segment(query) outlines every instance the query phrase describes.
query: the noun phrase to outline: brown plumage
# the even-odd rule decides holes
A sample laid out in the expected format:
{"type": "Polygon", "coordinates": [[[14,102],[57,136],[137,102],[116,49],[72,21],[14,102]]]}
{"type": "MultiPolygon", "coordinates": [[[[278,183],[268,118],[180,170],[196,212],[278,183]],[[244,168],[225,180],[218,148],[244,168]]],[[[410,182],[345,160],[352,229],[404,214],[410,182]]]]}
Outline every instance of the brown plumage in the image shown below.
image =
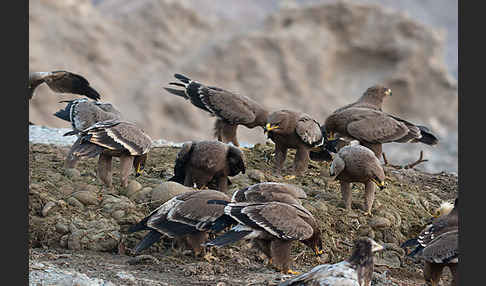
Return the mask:
{"type": "Polygon", "coordinates": [[[248,97],[230,92],[217,87],[208,86],[192,80],[181,74],[175,74],[174,76],[183,83],[168,83],[172,85],[183,87],[184,89],[163,88],[171,93],[191,101],[193,105],[209,113],[217,118],[214,126],[216,139],[225,143],[232,142],[235,146],[239,146],[236,134],[238,125],[243,125],[250,129],[259,126],[264,127],[266,123],[266,119],[268,115],[268,111],[262,106],[254,100],[248,97]]]}
{"type": "Polygon", "coordinates": [[[229,200],[228,196],[218,191],[211,190],[197,191],[180,194],[166,202],[153,211],[146,217],[138,223],[130,227],[128,232],[131,233],[143,230],[151,230],[135,248],[136,254],[149,247],[154,243],[160,240],[161,236],[164,235],[171,238],[175,238],[177,242],[184,244],[193,250],[195,256],[205,253],[205,249],[201,244],[207,241],[212,223],[222,215],[224,210],[224,206],[215,204],[208,204],[207,200],[229,200]]]}
{"type": "MultiPolygon", "coordinates": [[[[97,101],[93,101],[83,98],[69,101],[62,101],[67,103],[66,107],[56,112],[54,115],[63,120],[70,122],[73,129],[73,131],[66,133],[65,136],[70,135],[78,135],[78,140],[72,145],[80,144],[80,140],[79,132],[83,131],[96,123],[109,120],[122,119],[121,113],[110,103],[102,103],[97,101]]],[[[74,168],[80,158],[76,156],[71,152],[69,152],[64,163],[65,168],[74,168]]]]}
{"type": "Polygon", "coordinates": [[[195,183],[198,188],[206,188],[211,181],[217,182],[218,188],[221,192],[227,192],[228,186],[228,176],[234,176],[241,172],[245,173],[244,155],[238,148],[218,141],[191,141],[183,144],[182,148],[177,155],[174,168],[174,176],[168,180],[173,181],[192,187],[195,183]]]}
{"type": "Polygon", "coordinates": [[[367,108],[382,111],[383,102],[386,97],[392,95],[392,90],[381,85],[375,85],[370,87],[369,87],[357,101],[340,108],[334,112],[339,112],[345,109],[352,107],[367,108]]]}
{"type": "Polygon", "coordinates": [[[351,255],[349,258],[341,262],[334,264],[324,264],[315,267],[308,272],[283,282],[278,286],[327,286],[331,285],[336,286],[371,286],[372,275],[374,268],[374,264],[373,257],[375,252],[383,250],[384,246],[380,245],[370,238],[361,238],[356,241],[351,255]]]}
{"type": "Polygon", "coordinates": [[[265,127],[265,132],[268,132],[268,136],[275,144],[275,168],[277,173],[280,174],[287,154],[287,149],[296,149],[296,153],[294,161],[294,170],[296,175],[301,175],[307,170],[309,159],[309,153],[312,148],[323,144],[323,138],[319,123],[307,114],[288,110],[280,110],[270,114],[265,127]]]}
{"type": "Polygon", "coordinates": [[[269,202],[274,201],[281,202],[289,204],[301,204],[300,199],[304,199],[308,197],[305,192],[299,187],[295,185],[282,183],[270,182],[265,182],[252,185],[234,192],[232,197],[231,202],[269,202]]]}
{"type": "Polygon", "coordinates": [[[375,192],[375,184],[382,189],[384,186],[385,174],[380,162],[371,150],[366,147],[360,145],[354,140],[351,144],[340,149],[338,153],[335,155],[330,167],[330,176],[336,176],[335,179],[340,181],[340,185],[342,196],[346,209],[350,211],[352,201],[351,182],[357,182],[365,184],[365,210],[366,214],[371,214],[371,211],[374,200],[375,192]]]}
{"type": "Polygon", "coordinates": [[[417,238],[411,239],[402,244],[403,248],[414,246],[416,247],[408,256],[419,258],[425,262],[423,271],[425,280],[428,285],[439,285],[440,278],[444,267],[449,267],[453,278],[451,285],[457,285],[458,281],[458,274],[457,270],[459,257],[458,241],[459,231],[459,213],[458,198],[456,198],[453,208],[451,212],[435,219],[421,231],[417,238]]]}
{"type": "Polygon", "coordinates": [[[152,144],[151,138],[141,129],[136,124],[115,119],[107,121],[98,122],[91,126],[81,131],[74,131],[73,134],[79,133],[79,138],[73,145],[69,153],[76,157],[92,157],[99,156],[97,172],[100,179],[107,187],[112,188],[112,157],[120,157],[120,169],[121,183],[122,187],[127,187],[128,183],[128,178],[132,165],[135,168],[136,176],[140,175],[144,168],[148,153],[152,144]]]}
{"type": "Polygon", "coordinates": [[[82,76],[77,74],[65,71],[53,71],[49,72],[29,72],[29,84],[28,86],[29,90],[28,97],[29,101],[35,94],[35,90],[41,83],[46,83],[52,91],[59,93],[70,93],[82,95],[95,100],[99,100],[100,96],[98,92],[90,86],[89,82],[82,76]]]}
{"type": "Polygon", "coordinates": [[[290,251],[292,242],[297,240],[300,241],[312,249],[316,255],[321,255],[323,251],[322,248],[321,233],[316,221],[312,214],[300,205],[271,201],[273,202],[244,202],[232,203],[225,201],[211,201],[208,203],[225,204],[224,214],[213,224],[222,230],[225,221],[227,226],[233,223],[239,223],[229,231],[205,244],[207,245],[220,247],[244,239],[254,239],[263,242],[259,247],[278,269],[284,273],[296,274],[290,268],[290,251]]]}
{"type": "Polygon", "coordinates": [[[384,88],[371,88],[356,102],[338,109],[328,116],[324,124],[326,132],[331,140],[336,136],[341,137],[347,140],[358,140],[360,144],[369,148],[373,151],[378,158],[381,158],[382,152],[382,144],[391,142],[402,143],[415,143],[420,142],[429,145],[434,145],[438,143],[438,139],[427,127],[415,124],[393,115],[386,113],[382,111],[382,105],[383,99],[387,94],[391,94],[391,90],[384,88]]]}

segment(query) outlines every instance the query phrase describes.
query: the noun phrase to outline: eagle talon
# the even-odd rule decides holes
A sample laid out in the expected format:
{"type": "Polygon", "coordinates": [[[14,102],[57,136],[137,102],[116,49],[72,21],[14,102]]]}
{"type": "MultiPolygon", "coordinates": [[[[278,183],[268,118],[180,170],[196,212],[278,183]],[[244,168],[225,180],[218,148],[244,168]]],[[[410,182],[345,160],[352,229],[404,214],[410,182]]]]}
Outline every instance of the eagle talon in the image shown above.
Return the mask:
{"type": "Polygon", "coordinates": [[[292,269],[288,269],[285,273],[286,274],[298,275],[302,273],[301,272],[290,270],[292,269]]]}
{"type": "Polygon", "coordinates": [[[296,178],[296,176],[294,175],[286,175],[288,176],[284,176],[283,179],[286,180],[292,180],[296,178]]]}

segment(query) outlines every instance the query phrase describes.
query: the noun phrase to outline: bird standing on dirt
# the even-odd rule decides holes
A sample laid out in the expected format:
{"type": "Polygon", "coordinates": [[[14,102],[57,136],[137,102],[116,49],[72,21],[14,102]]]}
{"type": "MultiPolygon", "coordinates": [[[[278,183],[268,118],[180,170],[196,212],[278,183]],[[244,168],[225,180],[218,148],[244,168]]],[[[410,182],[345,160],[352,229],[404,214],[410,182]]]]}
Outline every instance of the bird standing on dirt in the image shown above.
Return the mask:
{"type": "Polygon", "coordinates": [[[174,175],[169,181],[174,181],[189,187],[193,187],[195,182],[198,189],[206,188],[210,182],[214,181],[218,184],[218,189],[222,192],[227,192],[228,188],[228,176],[233,176],[246,171],[243,152],[239,148],[217,141],[193,141],[184,143],[175,160],[174,175]]]}
{"type": "Polygon", "coordinates": [[[208,260],[212,258],[209,252],[206,254],[202,243],[206,242],[213,222],[223,214],[224,206],[215,204],[207,204],[208,200],[229,200],[229,197],[223,193],[213,190],[207,190],[205,191],[191,191],[176,196],[163,204],[153,211],[146,217],[135,225],[131,226],[128,232],[131,233],[143,230],[148,230],[150,231],[144,238],[135,248],[135,253],[137,254],[151,246],[154,243],[160,240],[162,235],[176,239],[177,244],[187,246],[193,250],[195,257],[202,255],[208,260]]]}
{"type": "Polygon", "coordinates": [[[325,286],[329,285],[340,286],[371,286],[372,275],[374,268],[374,264],[373,257],[375,252],[383,250],[383,246],[377,243],[372,238],[361,238],[356,241],[351,256],[347,259],[341,262],[334,264],[324,264],[315,267],[308,272],[283,282],[278,286],[325,286]]]}
{"type": "Polygon", "coordinates": [[[434,286],[439,285],[440,278],[444,267],[449,267],[453,279],[450,285],[457,285],[458,281],[458,274],[457,270],[459,258],[458,240],[459,232],[459,213],[458,198],[456,198],[452,211],[444,215],[434,219],[432,223],[427,225],[418,236],[403,243],[401,247],[404,248],[415,246],[415,249],[407,256],[419,258],[425,262],[423,271],[426,284],[434,286]]]}
{"type": "Polygon", "coordinates": [[[263,243],[258,246],[276,267],[280,271],[287,274],[299,274],[290,269],[290,251],[292,242],[298,240],[305,244],[315,252],[315,254],[320,256],[323,252],[320,230],[314,217],[309,211],[300,205],[277,202],[242,202],[234,203],[219,200],[221,201],[209,201],[208,204],[220,204],[225,206],[223,214],[218,220],[214,222],[213,226],[219,230],[223,229],[227,226],[237,223],[233,228],[222,235],[206,243],[205,245],[221,247],[234,242],[244,239],[256,239],[263,243]]]}
{"type": "Polygon", "coordinates": [[[393,115],[386,113],[382,111],[382,104],[384,97],[391,94],[391,89],[380,87],[376,88],[369,88],[358,101],[336,110],[325,120],[324,126],[329,140],[339,137],[349,141],[354,140],[358,140],[360,144],[369,148],[375,153],[376,157],[380,159],[382,155],[382,144],[391,142],[402,143],[415,143],[419,142],[429,145],[437,145],[438,139],[427,127],[415,124],[393,115]]]}
{"type": "Polygon", "coordinates": [[[269,114],[267,122],[264,131],[275,144],[275,170],[278,176],[283,168],[284,162],[286,158],[288,149],[296,149],[296,153],[294,161],[294,169],[295,175],[301,175],[307,170],[309,161],[309,153],[312,148],[324,144],[324,138],[320,129],[319,123],[306,114],[289,110],[280,110],[269,114]]]}
{"type": "MultiPolygon", "coordinates": [[[[98,101],[93,101],[83,98],[69,101],[62,101],[67,103],[66,107],[56,112],[54,115],[63,120],[70,122],[74,132],[78,135],[78,141],[82,140],[79,135],[82,130],[84,130],[98,122],[109,120],[121,119],[122,117],[121,113],[110,103],[102,103],[98,101]]],[[[64,163],[65,168],[74,168],[79,158],[73,155],[72,152],[69,152],[64,163]]],[[[74,144],[79,144],[79,142],[75,142],[74,144]]]]}
{"type": "Polygon", "coordinates": [[[250,129],[258,126],[265,127],[268,112],[265,108],[251,98],[241,95],[235,94],[217,87],[208,86],[190,79],[183,75],[179,74],[173,75],[183,83],[170,82],[170,85],[183,87],[184,89],[163,88],[173,94],[184,98],[190,100],[193,105],[208,112],[213,116],[217,117],[214,127],[215,135],[219,141],[226,143],[231,142],[238,147],[239,145],[236,134],[238,125],[243,125],[250,129]]]}
{"type": "Polygon", "coordinates": [[[366,147],[359,145],[357,141],[352,141],[351,145],[345,146],[339,150],[337,154],[335,155],[330,167],[330,176],[336,176],[335,179],[340,181],[340,187],[346,210],[351,210],[352,197],[351,182],[359,182],[365,184],[365,207],[364,205],[365,214],[370,215],[375,195],[375,183],[381,190],[385,187],[384,183],[385,177],[384,171],[379,161],[372,151],[366,147]]]}
{"type": "Polygon", "coordinates": [[[98,122],[87,128],[81,131],[75,130],[67,133],[64,135],[72,135],[79,134],[79,138],[73,145],[69,153],[78,158],[86,156],[93,157],[99,155],[97,171],[98,176],[103,183],[109,188],[113,188],[112,181],[112,157],[120,157],[120,165],[121,187],[128,187],[128,177],[133,165],[137,177],[141,174],[144,168],[148,153],[152,145],[152,140],[146,133],[135,124],[130,122],[115,119],[106,121],[98,122]]]}
{"type": "Polygon", "coordinates": [[[296,204],[301,205],[300,199],[304,199],[308,197],[305,192],[299,187],[295,185],[283,183],[269,182],[264,182],[262,183],[254,184],[236,191],[234,192],[232,197],[231,202],[269,202],[273,201],[286,203],[289,204],[296,204]]]}

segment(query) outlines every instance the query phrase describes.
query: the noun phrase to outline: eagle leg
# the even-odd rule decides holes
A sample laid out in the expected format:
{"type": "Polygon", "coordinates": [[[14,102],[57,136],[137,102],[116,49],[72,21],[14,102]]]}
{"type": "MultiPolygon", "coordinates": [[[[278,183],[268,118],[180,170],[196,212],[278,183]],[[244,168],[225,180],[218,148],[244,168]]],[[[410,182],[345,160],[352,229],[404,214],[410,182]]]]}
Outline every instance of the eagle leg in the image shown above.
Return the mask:
{"type": "Polygon", "coordinates": [[[106,185],[109,189],[113,187],[112,182],[112,156],[101,153],[99,156],[97,171],[98,176],[102,183],[106,185]]]}
{"type": "Polygon", "coordinates": [[[121,180],[121,186],[125,189],[128,185],[128,178],[133,165],[134,156],[123,154],[120,157],[120,164],[121,172],[120,170],[121,180]]]}
{"type": "Polygon", "coordinates": [[[365,215],[370,215],[371,217],[371,211],[375,196],[375,186],[373,182],[371,181],[370,181],[366,183],[365,188],[365,206],[364,204],[365,211],[365,215]]]}
{"type": "Polygon", "coordinates": [[[340,186],[342,197],[345,207],[346,210],[351,210],[352,196],[350,184],[351,183],[347,182],[341,181],[340,186]]]}

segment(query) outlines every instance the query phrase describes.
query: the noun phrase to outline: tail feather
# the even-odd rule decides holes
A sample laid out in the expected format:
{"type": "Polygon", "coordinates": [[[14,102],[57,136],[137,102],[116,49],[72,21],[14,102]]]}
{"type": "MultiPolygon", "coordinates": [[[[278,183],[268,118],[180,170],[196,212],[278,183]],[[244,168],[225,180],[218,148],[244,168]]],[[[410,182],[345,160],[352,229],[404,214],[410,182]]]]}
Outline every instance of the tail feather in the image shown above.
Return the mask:
{"type": "Polygon", "coordinates": [[[229,204],[229,202],[224,200],[209,200],[208,199],[207,204],[212,204],[225,205],[225,206],[229,204]]]}
{"type": "Polygon", "coordinates": [[[74,101],[72,100],[70,101],[64,101],[68,103],[65,108],[60,110],[55,113],[54,112],[54,116],[66,121],[71,122],[70,113],[71,115],[71,109],[74,101]]]}
{"type": "Polygon", "coordinates": [[[187,77],[181,74],[176,74],[178,73],[174,74],[174,77],[187,84],[190,84],[188,83],[192,80],[187,77]]]}
{"type": "Polygon", "coordinates": [[[253,231],[247,230],[239,231],[231,230],[218,237],[204,244],[206,246],[213,246],[220,247],[239,241],[252,232],[253,231]]]}
{"type": "Polygon", "coordinates": [[[417,239],[415,238],[411,239],[410,239],[404,242],[401,246],[401,248],[409,247],[418,245],[419,243],[417,239]]]}
{"type": "Polygon", "coordinates": [[[80,143],[79,145],[72,149],[72,153],[74,156],[83,157],[94,157],[98,155],[104,151],[104,148],[95,144],[89,143],[90,142],[80,143]]]}
{"type": "Polygon", "coordinates": [[[127,230],[129,234],[130,233],[136,232],[144,230],[148,230],[151,229],[147,227],[147,221],[149,220],[150,216],[148,216],[136,224],[133,225],[127,230]]]}
{"type": "Polygon", "coordinates": [[[419,139],[418,140],[418,141],[428,145],[435,145],[437,144],[439,140],[438,140],[437,136],[430,132],[430,131],[427,127],[423,126],[416,126],[420,129],[422,137],[419,139]]]}
{"type": "Polygon", "coordinates": [[[225,229],[226,228],[237,224],[237,221],[227,215],[222,215],[216,220],[212,223],[209,229],[211,231],[217,233],[225,229]]]}
{"type": "Polygon", "coordinates": [[[188,97],[185,92],[184,90],[173,89],[171,88],[164,87],[165,90],[173,94],[184,98],[188,98],[188,97]]]}
{"type": "Polygon", "coordinates": [[[137,254],[146,249],[156,242],[160,241],[162,235],[158,232],[154,230],[151,230],[139,243],[134,249],[135,250],[135,254],[137,254]]]}

